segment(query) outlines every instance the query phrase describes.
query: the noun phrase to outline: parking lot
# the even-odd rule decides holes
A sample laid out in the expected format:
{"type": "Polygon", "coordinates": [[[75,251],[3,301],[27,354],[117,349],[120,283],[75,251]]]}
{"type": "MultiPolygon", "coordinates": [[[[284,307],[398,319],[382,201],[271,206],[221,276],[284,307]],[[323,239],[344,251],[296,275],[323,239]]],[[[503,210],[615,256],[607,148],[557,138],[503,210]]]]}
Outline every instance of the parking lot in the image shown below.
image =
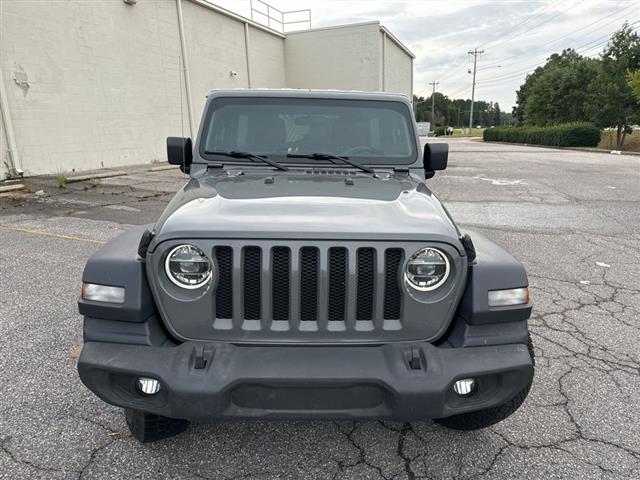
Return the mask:
{"type": "Polygon", "coordinates": [[[528,400],[514,416],[487,430],[467,433],[449,431],[428,421],[411,424],[384,422],[241,422],[192,426],[186,433],[165,441],[142,445],[130,437],[121,410],[101,402],[80,383],[75,367],[82,336],[82,322],[75,305],[84,261],[104,242],[133,224],[152,223],[183,179],[178,171],[135,169],[127,176],[69,185],[64,191],[47,182],[34,186],[38,193],[17,192],[0,198],[0,478],[209,478],[214,479],[285,478],[366,478],[403,479],[434,478],[640,478],[640,189],[640,157],[480,143],[466,139],[451,139],[449,169],[428,182],[462,227],[483,232],[523,261],[529,273],[534,312],[530,325],[537,355],[536,379],[528,400]]]}

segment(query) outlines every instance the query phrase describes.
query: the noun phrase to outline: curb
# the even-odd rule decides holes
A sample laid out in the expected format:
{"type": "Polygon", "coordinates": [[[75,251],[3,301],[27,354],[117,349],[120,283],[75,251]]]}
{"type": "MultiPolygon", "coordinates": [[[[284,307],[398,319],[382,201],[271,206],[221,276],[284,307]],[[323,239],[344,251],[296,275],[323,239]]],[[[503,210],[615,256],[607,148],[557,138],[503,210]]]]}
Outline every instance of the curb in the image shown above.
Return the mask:
{"type": "Polygon", "coordinates": [[[128,175],[128,172],[122,171],[115,171],[111,172],[81,175],[66,178],[66,183],[71,183],[95,179],[105,178],[128,175]]]}
{"type": "Polygon", "coordinates": [[[544,145],[509,142],[487,141],[483,140],[480,136],[480,139],[483,143],[492,144],[511,145],[550,149],[561,150],[566,150],[582,152],[598,153],[621,156],[620,155],[640,156],[640,152],[601,149],[590,147],[567,147],[544,145]]]}
{"type": "Polygon", "coordinates": [[[0,193],[4,193],[14,191],[25,189],[23,184],[13,184],[15,185],[10,185],[0,186],[0,193]]]}
{"type": "Polygon", "coordinates": [[[163,166],[158,166],[149,168],[147,171],[152,172],[157,172],[169,170],[173,170],[178,168],[177,166],[173,165],[165,165],[163,166]]]}

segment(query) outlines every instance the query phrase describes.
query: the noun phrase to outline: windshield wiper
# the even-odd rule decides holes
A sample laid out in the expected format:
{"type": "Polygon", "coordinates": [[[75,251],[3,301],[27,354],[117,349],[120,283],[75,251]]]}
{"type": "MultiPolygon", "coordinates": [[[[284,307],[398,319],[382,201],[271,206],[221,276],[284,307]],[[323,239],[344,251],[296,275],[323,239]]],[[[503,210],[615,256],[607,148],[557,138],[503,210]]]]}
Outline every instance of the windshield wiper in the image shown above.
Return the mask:
{"type": "Polygon", "coordinates": [[[261,161],[270,165],[279,170],[285,171],[289,170],[287,167],[275,161],[271,160],[266,156],[254,154],[249,152],[235,151],[205,151],[204,154],[219,155],[240,159],[253,159],[261,161]]]}
{"type": "Polygon", "coordinates": [[[374,170],[349,159],[348,157],[340,156],[332,154],[324,153],[312,153],[310,154],[288,154],[286,158],[308,158],[320,160],[339,160],[345,163],[368,173],[375,174],[374,170]]]}

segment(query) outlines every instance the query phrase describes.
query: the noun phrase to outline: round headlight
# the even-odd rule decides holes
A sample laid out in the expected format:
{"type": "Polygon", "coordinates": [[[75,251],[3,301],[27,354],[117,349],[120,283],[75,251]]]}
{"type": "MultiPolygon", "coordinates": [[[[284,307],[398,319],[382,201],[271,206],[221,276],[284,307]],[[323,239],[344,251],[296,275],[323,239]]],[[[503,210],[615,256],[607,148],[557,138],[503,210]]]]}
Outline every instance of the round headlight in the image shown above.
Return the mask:
{"type": "Polygon", "coordinates": [[[212,266],[205,254],[198,247],[186,244],[178,246],[171,250],[166,258],[165,265],[165,270],[168,277],[174,284],[182,288],[191,289],[199,288],[209,281],[212,275],[212,266]]]}
{"type": "Polygon", "coordinates": [[[450,270],[450,265],[446,254],[435,248],[423,248],[413,255],[407,264],[405,275],[406,281],[414,288],[420,291],[431,291],[441,286],[447,280],[450,270]]]}

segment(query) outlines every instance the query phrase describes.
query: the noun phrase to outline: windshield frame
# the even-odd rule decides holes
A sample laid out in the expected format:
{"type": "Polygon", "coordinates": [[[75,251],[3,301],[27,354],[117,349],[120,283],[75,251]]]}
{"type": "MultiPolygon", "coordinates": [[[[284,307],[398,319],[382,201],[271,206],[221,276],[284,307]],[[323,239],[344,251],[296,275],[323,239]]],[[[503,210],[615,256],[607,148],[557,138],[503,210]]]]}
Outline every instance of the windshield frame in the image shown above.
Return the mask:
{"type": "MultiPolygon", "coordinates": [[[[407,132],[410,151],[409,156],[400,158],[387,156],[370,156],[362,155],[346,156],[361,164],[372,167],[407,168],[415,164],[420,157],[413,116],[410,106],[404,101],[396,99],[373,98],[369,99],[342,97],[272,96],[241,96],[225,96],[215,97],[209,100],[199,129],[198,148],[199,157],[206,163],[217,163],[248,166],[258,166],[255,162],[206,153],[205,139],[212,116],[216,110],[222,106],[244,104],[248,105],[257,104],[268,104],[281,103],[290,104],[331,106],[367,104],[366,107],[377,108],[388,108],[396,111],[402,115],[407,123],[407,132]]],[[[321,160],[309,158],[288,158],[285,153],[280,155],[268,154],[269,158],[287,166],[302,166],[307,167],[315,165],[325,168],[329,166],[338,166],[329,160],[321,160]]],[[[355,168],[344,163],[340,168],[355,168]]]]}

